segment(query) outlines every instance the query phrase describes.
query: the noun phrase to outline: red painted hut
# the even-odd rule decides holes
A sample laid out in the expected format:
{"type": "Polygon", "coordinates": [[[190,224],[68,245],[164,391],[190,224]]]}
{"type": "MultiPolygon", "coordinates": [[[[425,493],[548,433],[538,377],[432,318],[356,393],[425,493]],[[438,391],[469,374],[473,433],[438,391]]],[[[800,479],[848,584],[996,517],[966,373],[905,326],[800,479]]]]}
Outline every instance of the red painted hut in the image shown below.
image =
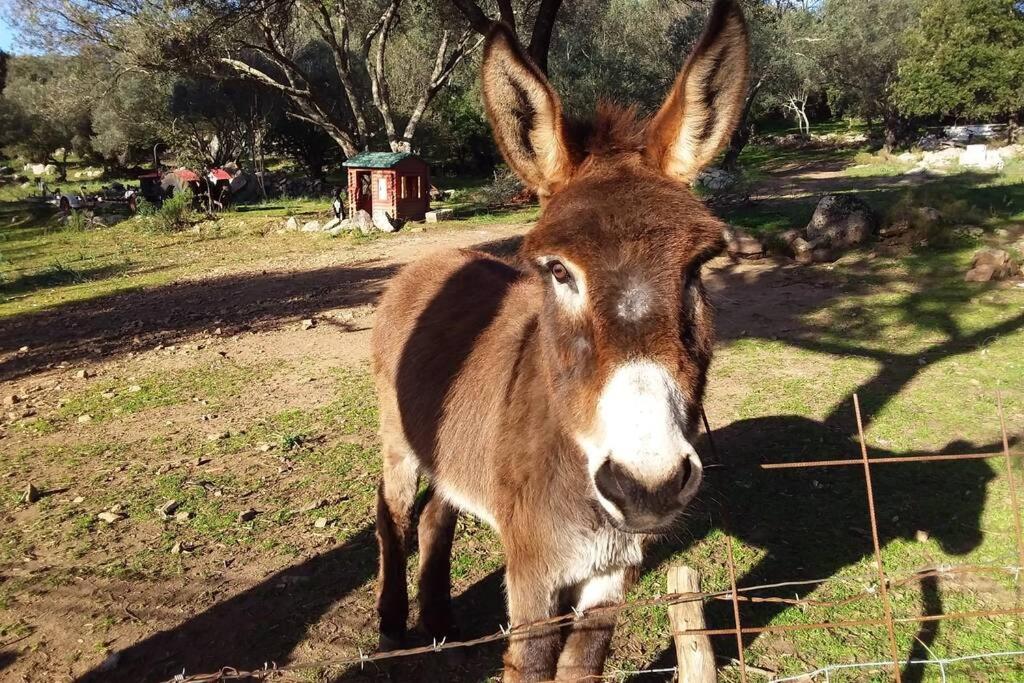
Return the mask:
{"type": "Polygon", "coordinates": [[[430,186],[429,165],[418,157],[409,153],[389,152],[363,152],[345,161],[344,165],[348,170],[348,203],[350,217],[361,209],[375,216],[384,213],[393,219],[404,220],[423,220],[429,208],[429,192],[430,186]]]}

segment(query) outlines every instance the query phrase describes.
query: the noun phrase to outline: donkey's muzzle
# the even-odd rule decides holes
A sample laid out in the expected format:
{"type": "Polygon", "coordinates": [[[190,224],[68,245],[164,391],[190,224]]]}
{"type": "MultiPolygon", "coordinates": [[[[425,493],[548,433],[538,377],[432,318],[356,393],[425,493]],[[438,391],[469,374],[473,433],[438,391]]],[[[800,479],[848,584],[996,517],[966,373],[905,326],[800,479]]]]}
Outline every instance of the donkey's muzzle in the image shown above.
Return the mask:
{"type": "Polygon", "coordinates": [[[670,527],[692,497],[700,478],[699,465],[694,466],[694,461],[688,457],[683,459],[673,475],[653,486],[640,481],[629,473],[625,468],[611,460],[606,460],[595,473],[594,480],[599,494],[615,509],[610,511],[608,505],[603,506],[610,521],[621,530],[633,533],[661,533],[670,527]]]}

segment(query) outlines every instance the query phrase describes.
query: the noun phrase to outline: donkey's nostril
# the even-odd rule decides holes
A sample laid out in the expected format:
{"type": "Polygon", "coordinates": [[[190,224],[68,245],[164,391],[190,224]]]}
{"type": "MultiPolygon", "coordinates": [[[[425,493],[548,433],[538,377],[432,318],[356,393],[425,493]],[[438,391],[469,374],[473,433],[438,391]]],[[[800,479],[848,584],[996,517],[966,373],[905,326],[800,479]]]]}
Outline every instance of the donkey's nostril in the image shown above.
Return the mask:
{"type": "Polygon", "coordinates": [[[599,493],[623,513],[631,500],[635,498],[642,491],[637,481],[632,477],[620,466],[610,460],[605,460],[595,474],[594,481],[599,493]]]}

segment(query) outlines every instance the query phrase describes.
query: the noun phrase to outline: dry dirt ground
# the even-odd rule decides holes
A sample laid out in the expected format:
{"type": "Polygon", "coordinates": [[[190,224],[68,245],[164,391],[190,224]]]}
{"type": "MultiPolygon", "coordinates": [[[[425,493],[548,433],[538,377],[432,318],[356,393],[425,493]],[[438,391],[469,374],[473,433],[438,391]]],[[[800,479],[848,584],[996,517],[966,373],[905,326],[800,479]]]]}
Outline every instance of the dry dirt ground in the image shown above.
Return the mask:
{"type": "MultiPolygon", "coordinates": [[[[0,330],[0,368],[6,416],[0,429],[0,485],[6,493],[0,515],[0,681],[155,681],[227,667],[258,668],[266,664],[346,658],[374,648],[373,582],[377,557],[371,519],[377,471],[372,396],[366,374],[375,303],[390,278],[405,263],[439,248],[475,246],[508,255],[529,225],[491,225],[481,228],[404,234],[344,252],[327,249],[296,262],[273,257],[240,271],[227,267],[187,281],[77,302],[7,320],[0,330]],[[29,480],[41,494],[33,504],[17,501],[29,480]],[[156,509],[172,499],[178,504],[166,517],[156,509]],[[102,511],[114,514],[112,524],[96,518],[102,511]]],[[[929,363],[947,360],[1023,325],[1013,305],[1001,326],[958,332],[946,347],[935,337],[928,360],[890,340],[891,349],[864,349],[864,369],[817,343],[831,323],[815,330],[814,316],[843,297],[860,295],[881,281],[869,260],[839,275],[829,267],[806,269],[769,261],[736,264],[719,258],[710,264],[708,282],[719,308],[721,338],[775,344],[789,340],[806,352],[834,353],[841,368],[807,366],[786,379],[799,385],[840,381],[839,395],[857,385],[836,378],[842,369],[867,377],[861,391],[895,392],[914,381],[929,363]]],[[[491,533],[469,519],[460,522],[455,576],[457,610],[466,636],[492,633],[503,620],[500,565],[491,533]]],[[[350,680],[391,675],[395,680],[483,680],[499,667],[500,648],[489,647],[456,676],[444,661],[405,669],[313,668],[304,675],[316,680],[350,680]]],[[[714,397],[723,405],[718,421],[742,417],[751,377],[727,363],[712,381],[714,397]]],[[[814,404],[805,411],[820,418],[811,448],[851,429],[847,413],[814,404]]],[[[651,652],[624,635],[616,639],[618,656],[650,662],[651,652]]],[[[823,563],[822,571],[834,572],[862,558],[862,551],[823,563]]],[[[799,656],[784,638],[767,642],[779,658],[799,656]]],[[[916,528],[908,520],[887,538],[913,538],[916,528]]],[[[803,428],[804,422],[791,418],[755,428],[803,428]]],[[[969,473],[985,486],[992,473],[974,467],[969,473]]],[[[874,334],[853,324],[849,338],[874,334]]],[[[942,448],[946,434],[928,446],[942,448]]],[[[746,557],[749,566],[767,556],[746,557]]]]}

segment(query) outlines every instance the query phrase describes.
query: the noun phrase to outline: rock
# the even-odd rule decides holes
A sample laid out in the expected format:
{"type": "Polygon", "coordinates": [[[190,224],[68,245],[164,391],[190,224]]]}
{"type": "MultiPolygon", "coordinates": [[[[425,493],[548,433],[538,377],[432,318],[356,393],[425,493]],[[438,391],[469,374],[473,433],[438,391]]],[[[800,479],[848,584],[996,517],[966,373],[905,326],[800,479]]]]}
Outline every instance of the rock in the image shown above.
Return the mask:
{"type": "Polygon", "coordinates": [[[128,389],[129,394],[130,393],[137,393],[142,391],[142,387],[139,385],[131,385],[128,389]]]}
{"type": "Polygon", "coordinates": [[[924,530],[917,530],[915,533],[915,540],[920,543],[928,542],[929,538],[929,533],[924,530]]]}
{"type": "Polygon", "coordinates": [[[797,240],[802,238],[800,231],[795,229],[791,229],[785,231],[778,236],[779,241],[790,248],[797,240]]]}
{"type": "Polygon", "coordinates": [[[727,252],[731,255],[752,259],[764,257],[765,249],[764,245],[760,240],[746,232],[729,226],[723,233],[726,243],[727,252]]]}
{"type": "Polygon", "coordinates": [[[958,161],[962,167],[988,171],[997,171],[1002,169],[1005,164],[1005,159],[998,153],[988,149],[987,144],[972,144],[966,146],[966,148],[960,155],[958,161]]]}
{"type": "Polygon", "coordinates": [[[309,330],[315,326],[315,321],[312,319],[304,319],[301,323],[302,330],[309,330]]]}
{"type": "Polygon", "coordinates": [[[948,148],[939,149],[932,151],[926,151],[923,155],[918,165],[925,170],[940,170],[948,168],[959,161],[961,154],[961,150],[955,147],[946,147],[948,148]]]}
{"type": "Polygon", "coordinates": [[[739,182],[739,178],[735,175],[721,168],[708,168],[698,174],[693,184],[701,186],[712,192],[719,192],[727,190],[734,186],[739,182]]]}
{"type": "Polygon", "coordinates": [[[215,441],[228,439],[230,436],[230,432],[226,431],[222,431],[224,432],[211,433],[207,435],[207,441],[215,441]]]}
{"type": "Polygon", "coordinates": [[[22,496],[22,502],[31,504],[39,500],[40,494],[37,488],[30,482],[26,487],[22,496]]]}
{"type": "Polygon", "coordinates": [[[454,216],[454,211],[451,209],[435,209],[437,210],[430,211],[425,214],[425,221],[428,223],[436,223],[442,221],[451,220],[454,216]]]}
{"type": "Polygon", "coordinates": [[[21,399],[18,395],[14,394],[9,395],[5,396],[3,401],[4,405],[9,407],[13,406],[21,401],[21,399]]]}
{"type": "Polygon", "coordinates": [[[333,236],[336,236],[342,233],[353,229],[354,225],[351,219],[345,219],[339,220],[334,227],[329,228],[325,228],[325,232],[333,236]]]}
{"type": "Polygon", "coordinates": [[[47,164],[43,166],[42,173],[44,175],[54,175],[57,173],[57,169],[56,165],[52,164],[47,164]]]}
{"type": "Polygon", "coordinates": [[[967,282],[988,282],[993,278],[995,270],[991,265],[982,265],[974,267],[967,272],[964,279],[967,282]]]}
{"type": "Polygon", "coordinates": [[[310,502],[303,506],[300,510],[300,512],[309,512],[318,509],[327,505],[327,500],[323,499],[319,499],[310,502]]]}
{"type": "Polygon", "coordinates": [[[93,418],[90,414],[81,414],[77,419],[77,423],[83,424],[91,422],[93,418]]]}
{"type": "Polygon", "coordinates": [[[94,376],[94,372],[87,369],[83,369],[76,372],[76,377],[80,379],[85,379],[90,378],[94,376]]]}
{"type": "Polygon", "coordinates": [[[389,233],[395,232],[400,226],[400,222],[396,221],[384,211],[378,211],[373,213],[373,225],[382,232],[389,233]]]}
{"type": "Polygon", "coordinates": [[[329,221],[323,225],[322,230],[325,232],[329,232],[340,225],[342,223],[342,219],[338,218],[334,218],[329,221]]]}
{"type": "Polygon", "coordinates": [[[843,194],[841,195],[827,195],[820,200],[810,221],[805,230],[808,241],[841,248],[854,246],[863,243],[877,230],[877,218],[873,210],[865,202],[855,195],[843,194]]]}
{"type": "Polygon", "coordinates": [[[369,213],[362,209],[359,209],[353,218],[353,222],[362,234],[368,234],[374,230],[374,223],[373,219],[369,213]]]}
{"type": "Polygon", "coordinates": [[[76,496],[72,501],[73,504],[80,504],[84,502],[85,500],[86,499],[82,496],[76,496]]]}
{"type": "Polygon", "coordinates": [[[321,225],[318,220],[314,220],[305,223],[302,227],[302,232],[321,232],[321,225]]]}
{"type": "Polygon", "coordinates": [[[289,217],[285,222],[281,230],[286,232],[290,231],[294,231],[298,230],[298,223],[295,217],[289,217]]]}
{"type": "Polygon", "coordinates": [[[984,229],[977,226],[959,226],[952,230],[953,234],[959,237],[965,237],[973,239],[980,239],[984,234],[984,229]]]}
{"type": "Polygon", "coordinates": [[[883,227],[879,231],[879,236],[883,239],[890,239],[904,234],[911,228],[910,223],[904,220],[902,220],[883,227]]]}
{"type": "Polygon", "coordinates": [[[173,499],[166,501],[163,505],[156,508],[156,512],[166,519],[170,518],[173,515],[180,505],[179,501],[173,499]]]}
{"type": "Polygon", "coordinates": [[[193,513],[189,511],[179,511],[175,516],[175,521],[179,523],[183,523],[188,521],[192,519],[193,513]]]}
{"type": "Polygon", "coordinates": [[[972,268],[965,276],[965,281],[984,282],[992,280],[1000,280],[1014,275],[1019,268],[1007,251],[1001,249],[987,248],[978,251],[972,261],[972,268]]]}
{"type": "Polygon", "coordinates": [[[173,554],[180,554],[183,549],[182,543],[180,541],[176,541],[172,547],[170,552],[173,554]]]}
{"type": "Polygon", "coordinates": [[[321,517],[316,519],[314,523],[314,527],[318,529],[325,529],[328,525],[328,519],[325,517],[321,517]]]}
{"type": "Polygon", "coordinates": [[[117,513],[109,511],[98,513],[97,518],[102,521],[109,524],[113,524],[123,519],[124,519],[124,515],[117,513]]]}
{"type": "Polygon", "coordinates": [[[251,508],[241,511],[238,515],[238,523],[244,523],[252,520],[257,516],[257,511],[251,508]]]}

